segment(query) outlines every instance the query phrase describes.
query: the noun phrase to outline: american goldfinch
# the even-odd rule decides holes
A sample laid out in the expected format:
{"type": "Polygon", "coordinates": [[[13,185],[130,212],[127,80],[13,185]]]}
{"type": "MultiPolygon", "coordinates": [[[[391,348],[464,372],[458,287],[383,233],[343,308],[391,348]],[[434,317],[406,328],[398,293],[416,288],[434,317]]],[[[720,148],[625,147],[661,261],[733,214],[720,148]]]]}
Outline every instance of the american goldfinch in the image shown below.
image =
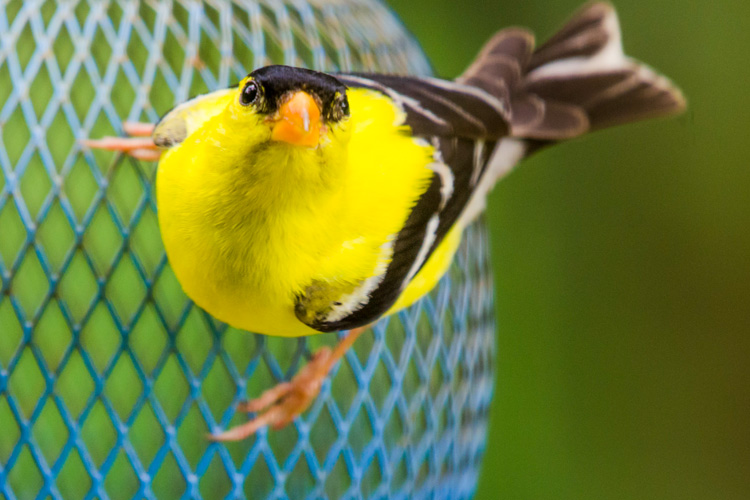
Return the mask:
{"type": "Polygon", "coordinates": [[[87,142],[91,146],[125,151],[139,158],[159,160],[156,184],[159,224],[169,261],[185,292],[201,307],[229,325],[269,335],[296,336],[351,329],[335,350],[322,349],[292,381],[283,383],[242,407],[248,411],[264,411],[246,424],[214,437],[222,440],[242,439],[264,425],[283,426],[304,410],[315,397],[326,374],[368,324],[409,305],[433,288],[449,266],[465,227],[483,210],[487,193],[517,162],[540,148],[605,127],[679,112],[686,106],[680,92],[668,80],[623,54],[616,12],[607,3],[596,3],[583,8],[552,38],[536,49],[532,33],[516,27],[498,32],[458,80],[378,74],[331,74],[284,66],[267,66],[251,72],[239,85],[195,98],[169,111],[156,126],[129,124],[126,129],[135,138],[109,138],[87,142]]]}

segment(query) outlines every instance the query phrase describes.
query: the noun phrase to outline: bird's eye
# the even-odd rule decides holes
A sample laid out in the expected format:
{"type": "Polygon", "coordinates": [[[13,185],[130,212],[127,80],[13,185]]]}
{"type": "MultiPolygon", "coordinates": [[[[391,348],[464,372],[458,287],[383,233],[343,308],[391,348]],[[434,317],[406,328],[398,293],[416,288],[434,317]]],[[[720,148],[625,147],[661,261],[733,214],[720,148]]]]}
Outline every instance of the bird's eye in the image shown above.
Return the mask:
{"type": "Polygon", "coordinates": [[[342,119],[348,117],[350,114],[349,104],[346,96],[344,96],[338,100],[337,105],[337,111],[338,119],[342,119]]]}
{"type": "Polygon", "coordinates": [[[249,81],[242,90],[239,101],[242,106],[248,106],[256,101],[259,93],[258,86],[254,81],[249,81]]]}

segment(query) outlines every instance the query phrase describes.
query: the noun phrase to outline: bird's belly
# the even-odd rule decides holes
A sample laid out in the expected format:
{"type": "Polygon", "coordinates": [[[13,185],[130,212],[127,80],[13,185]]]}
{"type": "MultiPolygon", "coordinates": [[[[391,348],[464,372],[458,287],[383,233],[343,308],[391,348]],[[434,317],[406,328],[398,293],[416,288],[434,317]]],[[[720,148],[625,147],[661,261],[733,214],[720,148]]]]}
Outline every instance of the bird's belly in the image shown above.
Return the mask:
{"type": "Polygon", "coordinates": [[[294,314],[294,304],[290,301],[286,303],[270,303],[258,297],[246,297],[235,295],[206,297],[206,305],[200,305],[218,319],[235,327],[262,334],[287,337],[295,337],[322,333],[309,327],[300,321],[294,314]]]}
{"type": "Polygon", "coordinates": [[[294,312],[294,301],[290,298],[285,300],[271,299],[272,293],[262,288],[251,288],[244,286],[230,286],[210,273],[200,272],[207,270],[205,266],[181,265],[182,261],[179,257],[170,257],[173,269],[186,294],[199,306],[221,321],[237,328],[268,335],[290,337],[304,336],[320,333],[299,321],[294,312]]]}
{"type": "Polygon", "coordinates": [[[174,214],[169,203],[162,203],[159,213],[162,237],[170,265],[183,290],[197,305],[216,318],[234,327],[258,333],[277,336],[293,337],[320,333],[299,321],[295,314],[294,287],[290,285],[289,266],[282,265],[285,260],[274,244],[260,245],[263,253],[238,253],[239,246],[222,237],[212,234],[205,228],[198,230],[186,230],[184,226],[176,222],[181,214],[174,214]]]}

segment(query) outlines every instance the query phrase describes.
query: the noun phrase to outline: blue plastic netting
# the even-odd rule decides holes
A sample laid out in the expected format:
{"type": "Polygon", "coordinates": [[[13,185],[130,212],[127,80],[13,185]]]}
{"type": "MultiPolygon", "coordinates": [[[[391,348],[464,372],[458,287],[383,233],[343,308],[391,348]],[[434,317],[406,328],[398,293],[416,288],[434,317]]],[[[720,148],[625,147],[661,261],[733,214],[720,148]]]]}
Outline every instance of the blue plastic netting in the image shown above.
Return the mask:
{"type": "Polygon", "coordinates": [[[191,96],[236,82],[252,68],[272,62],[328,69],[429,73],[424,56],[393,15],[380,2],[359,0],[271,1],[10,1],[0,1],[0,426],[0,498],[466,498],[473,492],[485,440],[494,351],[492,293],[485,232],[480,225],[470,229],[451,271],[432,294],[401,314],[384,320],[357,342],[310,410],[288,428],[227,446],[208,442],[203,435],[245,421],[247,415],[235,414],[235,404],[292,375],[315,347],[335,342],[334,334],[298,340],[268,338],[238,331],[214,320],[187,300],[168,266],[159,237],[152,186],[155,166],[101,152],[82,152],[77,139],[121,133],[123,120],[155,121],[164,111],[191,96]]]}

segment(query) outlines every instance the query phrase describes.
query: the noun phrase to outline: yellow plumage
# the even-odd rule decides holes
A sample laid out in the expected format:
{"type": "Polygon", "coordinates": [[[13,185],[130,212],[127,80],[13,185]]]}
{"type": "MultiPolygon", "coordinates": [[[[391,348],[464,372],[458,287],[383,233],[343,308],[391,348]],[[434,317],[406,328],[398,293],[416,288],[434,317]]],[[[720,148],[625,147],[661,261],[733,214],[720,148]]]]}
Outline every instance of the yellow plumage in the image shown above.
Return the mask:
{"type": "MultiPolygon", "coordinates": [[[[236,103],[237,91],[199,100],[187,120],[193,130],[179,145],[168,150],[160,161],[157,177],[157,193],[161,231],[171,265],[184,290],[198,304],[218,318],[234,326],[270,335],[295,336],[318,333],[294,316],[294,299],[311,281],[320,280],[333,284],[332,290],[344,292],[355,287],[389,262],[383,260],[383,246],[397,235],[417,198],[424,192],[432,172],[428,167],[434,150],[432,146],[412,138],[407,127],[395,125],[403,121],[400,111],[389,98],[369,90],[351,89],[348,94],[352,117],[340,127],[332,127],[326,137],[332,147],[312,149],[272,143],[259,155],[252,155],[249,149],[266,139],[267,127],[257,126],[261,116],[249,114],[236,103]]],[[[460,229],[443,243],[390,312],[406,307],[432,288],[447,268],[460,238],[460,229]]]]}

